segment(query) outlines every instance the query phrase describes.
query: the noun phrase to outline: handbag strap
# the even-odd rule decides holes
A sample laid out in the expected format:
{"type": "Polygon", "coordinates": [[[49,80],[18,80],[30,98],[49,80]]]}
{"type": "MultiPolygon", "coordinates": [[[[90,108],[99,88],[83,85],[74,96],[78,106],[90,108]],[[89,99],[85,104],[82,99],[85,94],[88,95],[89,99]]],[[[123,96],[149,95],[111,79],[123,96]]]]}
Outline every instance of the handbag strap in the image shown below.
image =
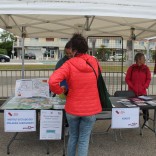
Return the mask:
{"type": "MultiPolygon", "coordinates": [[[[86,60],[86,62],[93,70],[96,77],[97,79],[97,75],[95,70],[92,65],[88,62],[86,60]]],[[[98,66],[98,73],[99,71],[99,64],[98,66]]]]}
{"type": "MultiPolygon", "coordinates": [[[[90,63],[82,58],[80,59],[83,59],[85,61],[86,61],[86,62],[93,70],[96,77],[97,80],[98,78],[98,77],[95,70],[91,64],[90,63]]],[[[100,74],[101,73],[99,65],[98,66],[98,74],[100,74]]],[[[98,65],[98,62],[97,63],[98,65]]]]}

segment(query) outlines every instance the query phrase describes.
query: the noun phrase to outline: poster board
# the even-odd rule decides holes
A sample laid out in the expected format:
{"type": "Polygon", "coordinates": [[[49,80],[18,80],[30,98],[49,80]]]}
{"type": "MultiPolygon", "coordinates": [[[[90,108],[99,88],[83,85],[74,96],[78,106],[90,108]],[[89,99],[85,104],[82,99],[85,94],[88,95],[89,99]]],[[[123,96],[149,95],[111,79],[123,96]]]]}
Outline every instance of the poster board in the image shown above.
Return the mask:
{"type": "Polygon", "coordinates": [[[27,132],[36,131],[36,111],[34,110],[4,110],[4,131],[7,132],[27,132]]]}
{"type": "Polygon", "coordinates": [[[40,123],[40,140],[60,140],[62,136],[62,133],[63,111],[59,110],[41,110],[40,123]]]}
{"type": "Polygon", "coordinates": [[[130,128],[138,128],[139,126],[139,111],[140,111],[139,107],[134,107],[136,108],[112,108],[112,119],[111,128],[113,129],[130,128]]]}
{"type": "Polygon", "coordinates": [[[15,97],[33,97],[37,96],[38,98],[38,96],[43,97],[49,97],[49,84],[47,83],[48,79],[44,78],[37,78],[35,79],[24,79],[16,80],[15,93],[15,97]]]}

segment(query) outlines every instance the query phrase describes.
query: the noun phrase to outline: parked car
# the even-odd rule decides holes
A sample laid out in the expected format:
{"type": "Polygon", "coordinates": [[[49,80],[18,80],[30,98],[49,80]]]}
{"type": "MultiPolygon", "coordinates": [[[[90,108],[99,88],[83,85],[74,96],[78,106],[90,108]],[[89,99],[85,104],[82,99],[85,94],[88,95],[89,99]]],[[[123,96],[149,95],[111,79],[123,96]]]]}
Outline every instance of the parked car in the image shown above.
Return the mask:
{"type": "Polygon", "coordinates": [[[115,54],[114,56],[115,60],[119,61],[120,60],[122,59],[122,54],[115,54]]]}
{"type": "Polygon", "coordinates": [[[0,62],[10,62],[10,57],[6,55],[0,54],[0,62]]]}
{"type": "Polygon", "coordinates": [[[122,54],[114,54],[116,55],[111,55],[109,58],[109,60],[116,61],[121,61],[122,59],[122,54]]]}
{"type": "Polygon", "coordinates": [[[33,53],[25,53],[24,58],[27,59],[36,59],[36,55],[33,53]]]}

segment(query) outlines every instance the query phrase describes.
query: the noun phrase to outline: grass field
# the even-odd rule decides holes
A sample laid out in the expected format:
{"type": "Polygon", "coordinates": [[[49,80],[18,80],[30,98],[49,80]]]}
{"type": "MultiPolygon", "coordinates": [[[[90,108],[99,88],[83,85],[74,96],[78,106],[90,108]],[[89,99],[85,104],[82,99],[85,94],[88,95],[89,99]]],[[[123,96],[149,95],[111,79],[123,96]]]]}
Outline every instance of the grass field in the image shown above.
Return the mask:
{"type": "MultiPolygon", "coordinates": [[[[55,67],[55,65],[25,65],[24,68],[26,70],[30,70],[45,69],[54,69],[55,67]]],[[[20,70],[22,69],[22,65],[9,65],[1,64],[0,66],[0,70],[20,70]]],[[[102,71],[105,72],[121,72],[121,67],[119,66],[108,66],[104,65],[106,66],[102,66],[102,71]]],[[[123,68],[124,73],[125,72],[127,71],[127,67],[125,65],[123,68]]],[[[150,67],[150,70],[153,71],[154,69],[154,67],[150,67]]]]}

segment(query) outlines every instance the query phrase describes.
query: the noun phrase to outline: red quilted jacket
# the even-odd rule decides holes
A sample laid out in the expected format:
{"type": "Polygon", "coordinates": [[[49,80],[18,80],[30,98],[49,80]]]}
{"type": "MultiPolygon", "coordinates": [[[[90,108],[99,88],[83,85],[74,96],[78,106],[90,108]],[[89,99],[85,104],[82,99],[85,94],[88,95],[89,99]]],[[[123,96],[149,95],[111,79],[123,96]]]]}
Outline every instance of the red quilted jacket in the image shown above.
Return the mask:
{"type": "Polygon", "coordinates": [[[97,60],[93,57],[87,54],[81,54],[76,57],[72,58],[64,63],[64,64],[51,75],[49,79],[49,84],[51,91],[57,94],[61,94],[63,91],[59,84],[62,80],[66,79],[68,86],[69,91],[66,99],[66,103],[65,108],[66,112],[73,115],[82,116],[88,116],[96,114],[102,111],[102,110],[98,93],[97,86],[97,80],[92,68],[85,62],[88,61],[94,68],[97,73],[98,73],[98,65],[97,60]]]}
{"type": "Polygon", "coordinates": [[[128,85],[129,90],[133,90],[137,96],[141,95],[145,95],[147,94],[146,90],[149,86],[151,79],[151,73],[148,67],[145,65],[138,66],[137,64],[134,64],[128,68],[125,80],[128,85]]]}

